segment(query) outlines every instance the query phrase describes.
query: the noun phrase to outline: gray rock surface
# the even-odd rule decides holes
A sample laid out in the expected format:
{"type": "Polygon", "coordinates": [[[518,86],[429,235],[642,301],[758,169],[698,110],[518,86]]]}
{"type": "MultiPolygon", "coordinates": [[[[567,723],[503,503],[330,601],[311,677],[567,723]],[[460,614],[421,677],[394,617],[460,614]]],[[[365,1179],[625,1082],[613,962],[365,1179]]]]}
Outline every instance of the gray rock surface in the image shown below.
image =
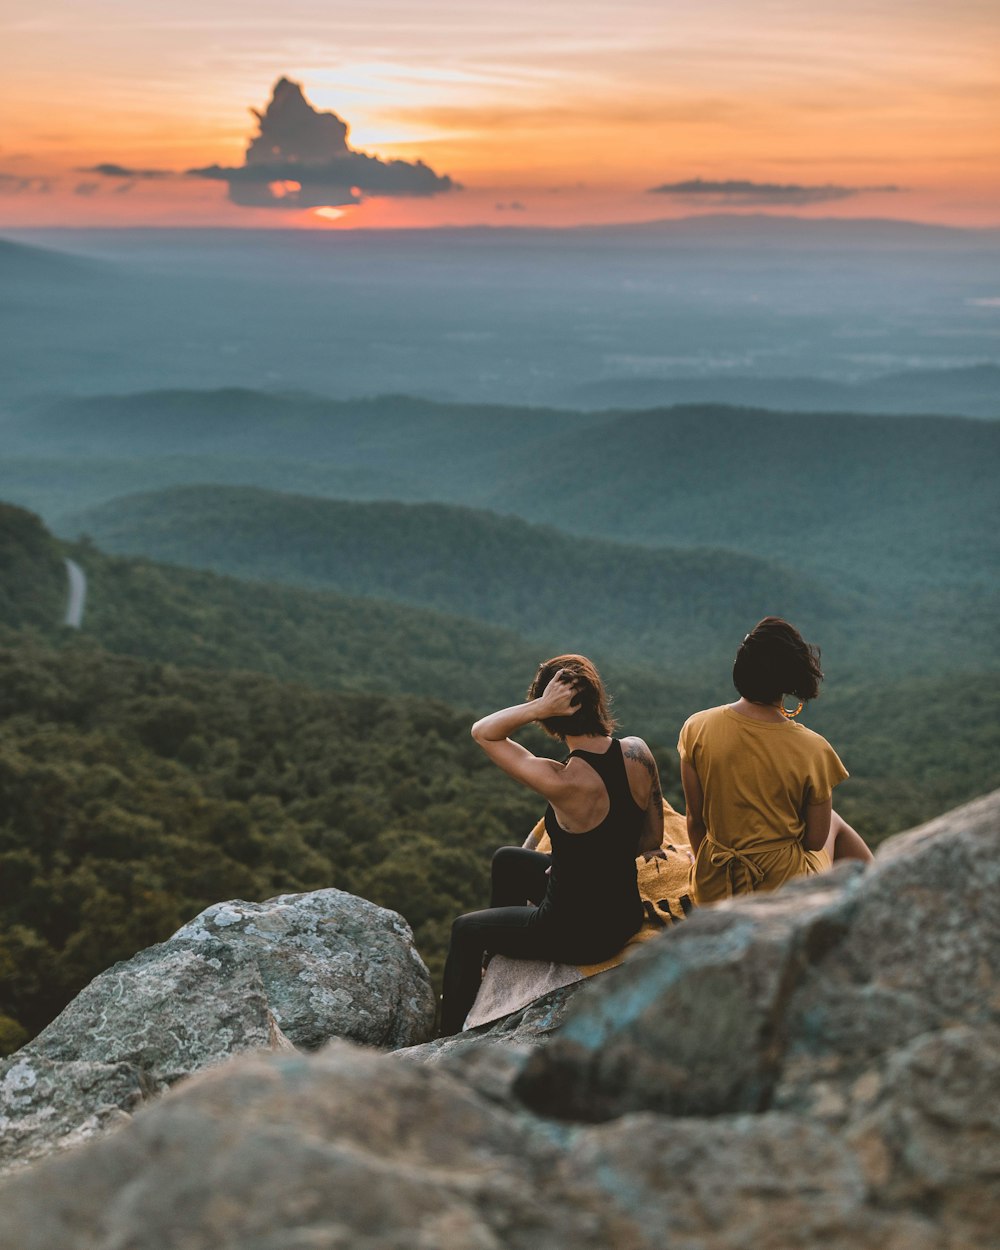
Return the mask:
{"type": "Polygon", "coordinates": [[[558,1030],[570,1002],[585,981],[579,980],[556,989],[498,1021],[422,1044],[393,1052],[396,1056],[435,1067],[454,1075],[493,1101],[512,1106],[517,1105],[512,1093],[514,1084],[535,1050],[546,1043],[558,1030]]]}
{"type": "Polygon", "coordinates": [[[828,1250],[941,1250],[940,1228],[924,1215],[874,1204],[861,1159],[848,1145],[798,1117],[775,1113],[701,1121],[644,1114],[586,1130],[566,1130],[498,1108],[441,1070],[337,1042],[313,1056],[246,1057],[200,1075],[137,1115],[126,1128],[0,1183],[0,1250],[374,1250],[739,1250],[781,1250],[818,1243],[828,1250]]]}
{"type": "Polygon", "coordinates": [[[129,1063],[62,1062],[21,1055],[0,1067],[0,1173],[43,1157],[56,1149],[68,1148],[127,1121],[128,1115],[144,1100],[145,1092],[140,1071],[129,1063]]]}
{"type": "Polygon", "coordinates": [[[874,1082],[890,1056],[922,1034],[962,1023],[1000,1022],[1000,852],[1000,795],[995,793],[891,841],[866,872],[846,866],[831,874],[803,880],[773,894],[735,901],[696,913],[685,925],[650,942],[614,976],[584,987],[570,1006],[557,1039],[531,1056],[517,1082],[517,1092],[532,1108],[554,1115],[594,1120],[646,1109],[693,1116],[780,1108],[837,1118],[846,1115],[848,1090],[870,1066],[874,1082]]]}
{"type": "Polygon", "coordinates": [[[313,1050],[336,1036],[381,1047],[397,1048],[418,1043],[430,1035],[433,1026],[435,1005],[428,972],[415,948],[410,928],[400,915],[340,890],[326,889],[304,894],[282,895],[262,903],[237,901],[221,903],[207,909],[177,932],[171,942],[215,941],[224,944],[239,963],[259,971],[269,1007],[285,1035],[296,1045],[313,1050]]]}
{"type": "Polygon", "coordinates": [[[117,1122],[143,1099],[154,1096],[185,1076],[247,1050],[289,1047],[270,1012],[260,975],[252,965],[238,960],[225,944],[211,940],[170,942],[151,947],[99,974],[37,1038],[0,1064],[0,1122],[4,1129],[0,1146],[0,1171],[32,1159],[51,1148],[70,1145],[117,1122]]]}
{"type": "Polygon", "coordinates": [[[0,1173],[116,1124],[142,1100],[159,1094],[181,1079],[244,1052],[319,1045],[340,1034],[383,1047],[419,1042],[429,1033],[435,1009],[428,974],[413,945],[411,930],[396,914],[334,889],[282,897],[260,904],[233,902],[212,906],[168,940],[112,967],[92,981],[42,1033],[0,1066],[0,1173]]]}

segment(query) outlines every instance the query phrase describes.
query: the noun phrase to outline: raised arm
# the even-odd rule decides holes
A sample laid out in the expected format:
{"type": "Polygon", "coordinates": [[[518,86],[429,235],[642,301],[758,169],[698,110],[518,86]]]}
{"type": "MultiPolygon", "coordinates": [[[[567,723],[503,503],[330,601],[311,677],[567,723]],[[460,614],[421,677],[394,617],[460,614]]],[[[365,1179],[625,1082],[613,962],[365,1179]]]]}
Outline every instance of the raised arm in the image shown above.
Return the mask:
{"type": "Polygon", "coordinates": [[[622,749],[626,758],[637,760],[649,774],[650,782],[649,795],[645,810],[645,821],[639,847],[640,853],[647,855],[660,849],[662,845],[664,828],[663,821],[663,801],[658,769],[651,751],[642,738],[630,737],[622,740],[622,749]]]}
{"type": "Polygon", "coordinates": [[[538,757],[508,736],[534,721],[572,714],[577,695],[572,678],[560,669],[539,698],[495,712],[477,721],[472,727],[472,736],[495,764],[517,781],[553,802],[566,793],[565,765],[559,762],[538,757]]]}

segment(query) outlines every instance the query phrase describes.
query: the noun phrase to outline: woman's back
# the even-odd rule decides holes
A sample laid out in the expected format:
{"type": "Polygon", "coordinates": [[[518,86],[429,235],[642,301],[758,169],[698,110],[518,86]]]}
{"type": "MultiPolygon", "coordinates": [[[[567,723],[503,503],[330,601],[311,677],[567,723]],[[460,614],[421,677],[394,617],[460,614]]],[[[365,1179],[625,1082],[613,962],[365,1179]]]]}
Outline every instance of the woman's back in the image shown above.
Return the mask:
{"type": "Polygon", "coordinates": [[[547,893],[539,909],[539,923],[557,925],[560,931],[592,939],[602,948],[621,933],[623,942],[642,922],[642,907],[636,880],[636,860],[645,820],[645,810],[637,803],[630,786],[620,740],[613,738],[606,752],[595,752],[577,749],[571,755],[584,761],[599,777],[607,794],[607,813],[596,826],[581,832],[568,832],[559,823],[551,803],[546,809],[545,824],[552,846],[552,862],[547,893]]]}
{"type": "Polygon", "coordinates": [[[830,744],[818,734],[790,720],[755,719],[724,706],[697,713],[684,724],[678,744],[679,753],[695,769],[703,792],[702,815],[707,832],[697,857],[692,882],[696,901],[706,902],[754,889],[771,888],[792,877],[828,866],[824,853],[807,851],[803,844],[806,804],[828,802],[834,786],[848,775],[830,744]]]}

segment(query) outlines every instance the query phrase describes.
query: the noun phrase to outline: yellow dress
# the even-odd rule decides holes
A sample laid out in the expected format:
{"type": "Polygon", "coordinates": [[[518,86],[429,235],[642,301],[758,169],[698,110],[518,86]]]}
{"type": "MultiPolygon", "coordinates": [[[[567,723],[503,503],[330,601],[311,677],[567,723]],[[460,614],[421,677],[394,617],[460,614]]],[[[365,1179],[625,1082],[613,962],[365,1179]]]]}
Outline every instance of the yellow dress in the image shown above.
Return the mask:
{"type": "Polygon", "coordinates": [[[702,711],[689,718],[681,730],[677,749],[696,771],[704,794],[703,817],[707,830],[691,872],[692,899],[699,905],[739,894],[775,888],[793,877],[822,871],[831,864],[825,851],[811,852],[803,847],[805,805],[830,800],[833,788],[849,775],[831,745],[821,735],[794,721],[760,721],[743,716],[726,705],[702,711]]]}

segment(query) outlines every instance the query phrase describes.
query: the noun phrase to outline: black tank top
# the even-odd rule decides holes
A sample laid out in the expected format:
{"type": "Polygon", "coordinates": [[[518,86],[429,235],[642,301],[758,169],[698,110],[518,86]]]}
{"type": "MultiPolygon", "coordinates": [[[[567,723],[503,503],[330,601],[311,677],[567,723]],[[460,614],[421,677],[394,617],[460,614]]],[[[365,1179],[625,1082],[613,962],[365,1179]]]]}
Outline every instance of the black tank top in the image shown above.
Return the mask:
{"type": "Polygon", "coordinates": [[[604,754],[575,749],[570,755],[580,757],[599,774],[609,794],[609,813],[599,825],[584,833],[569,833],[560,826],[551,805],[546,807],[545,824],[552,845],[552,863],[546,895],[538,910],[538,920],[568,940],[580,952],[570,962],[597,962],[615,953],[642,924],[644,915],[637,884],[636,865],[645,814],[632,797],[620,741],[614,738],[604,754]]]}

